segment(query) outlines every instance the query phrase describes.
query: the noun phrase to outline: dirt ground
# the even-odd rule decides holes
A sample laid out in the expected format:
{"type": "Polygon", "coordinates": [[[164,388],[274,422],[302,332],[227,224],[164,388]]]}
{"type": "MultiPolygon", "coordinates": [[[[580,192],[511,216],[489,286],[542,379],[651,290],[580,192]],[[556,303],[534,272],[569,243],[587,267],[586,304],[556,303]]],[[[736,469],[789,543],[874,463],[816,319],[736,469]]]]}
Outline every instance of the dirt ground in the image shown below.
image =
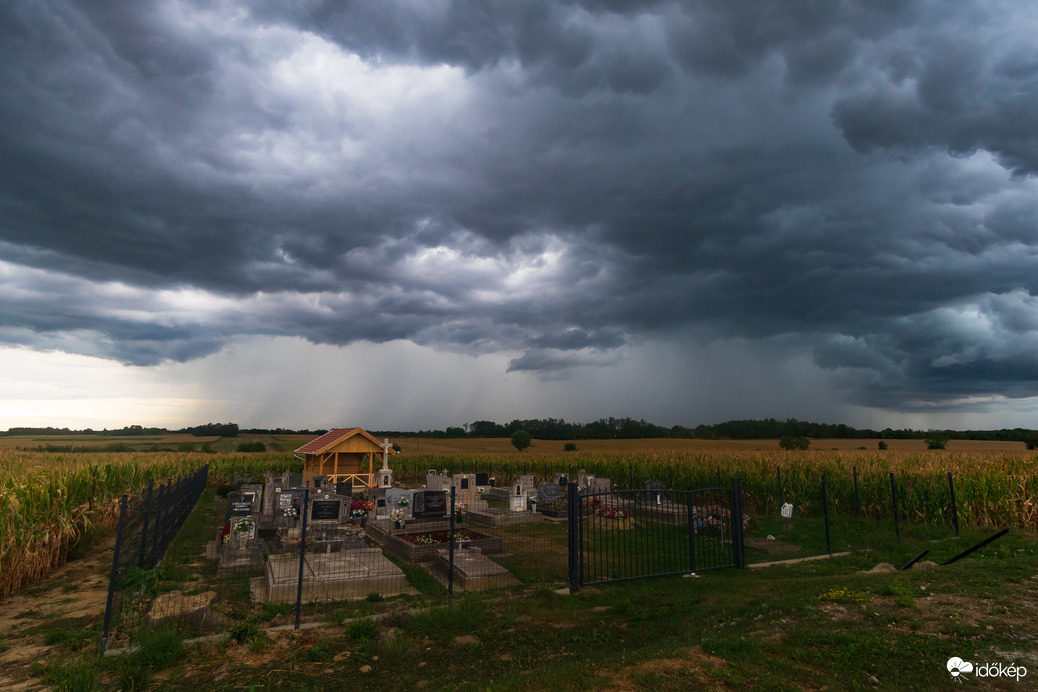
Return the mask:
{"type": "Polygon", "coordinates": [[[92,547],[88,556],[68,562],[42,581],[0,601],[0,689],[7,691],[46,689],[38,681],[28,675],[28,668],[35,661],[45,659],[53,653],[54,647],[45,645],[44,636],[48,630],[66,623],[79,629],[92,618],[103,620],[114,541],[112,537],[92,547]]]}

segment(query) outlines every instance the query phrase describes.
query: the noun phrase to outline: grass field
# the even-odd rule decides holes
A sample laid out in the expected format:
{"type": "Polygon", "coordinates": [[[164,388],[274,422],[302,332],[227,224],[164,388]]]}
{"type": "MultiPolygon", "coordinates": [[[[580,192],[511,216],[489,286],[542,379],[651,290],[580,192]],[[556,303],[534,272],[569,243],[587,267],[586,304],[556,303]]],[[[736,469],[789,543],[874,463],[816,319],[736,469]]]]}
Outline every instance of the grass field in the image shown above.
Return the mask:
{"type": "Polygon", "coordinates": [[[32,608],[18,614],[16,633],[9,634],[12,651],[24,640],[47,642],[55,652],[19,672],[31,681],[58,689],[279,690],[341,690],[345,680],[388,690],[686,690],[748,689],[786,691],[809,689],[942,690],[955,684],[945,666],[949,658],[1027,668],[1023,679],[966,677],[971,690],[1034,690],[1033,678],[1038,672],[1036,613],[1038,603],[1038,543],[1034,534],[1015,533],[951,566],[893,572],[871,572],[878,563],[899,563],[925,547],[940,562],[986,534],[969,529],[960,540],[933,541],[924,533],[907,532],[902,541],[878,540],[870,551],[842,558],[753,571],[724,570],[693,578],[663,578],[582,589],[578,594],[564,597],[545,587],[520,587],[483,596],[458,596],[450,606],[427,608],[405,598],[363,603],[345,618],[328,612],[327,624],[310,629],[268,630],[267,619],[284,615],[268,608],[238,626],[225,638],[188,644],[175,629],[148,631],[134,651],[113,657],[96,656],[97,626],[89,617],[58,617],[32,608]]]}

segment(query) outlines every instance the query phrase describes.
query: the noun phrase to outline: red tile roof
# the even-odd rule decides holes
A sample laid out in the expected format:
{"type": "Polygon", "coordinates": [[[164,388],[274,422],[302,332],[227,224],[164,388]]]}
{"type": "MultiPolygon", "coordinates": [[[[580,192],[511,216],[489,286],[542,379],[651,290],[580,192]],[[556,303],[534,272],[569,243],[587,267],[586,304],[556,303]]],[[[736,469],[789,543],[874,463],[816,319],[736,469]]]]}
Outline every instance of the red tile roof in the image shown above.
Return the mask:
{"type": "Polygon", "coordinates": [[[344,438],[355,434],[360,428],[356,427],[346,428],[332,429],[320,437],[295,450],[296,453],[309,454],[316,454],[325,448],[334,444],[344,438]]]}

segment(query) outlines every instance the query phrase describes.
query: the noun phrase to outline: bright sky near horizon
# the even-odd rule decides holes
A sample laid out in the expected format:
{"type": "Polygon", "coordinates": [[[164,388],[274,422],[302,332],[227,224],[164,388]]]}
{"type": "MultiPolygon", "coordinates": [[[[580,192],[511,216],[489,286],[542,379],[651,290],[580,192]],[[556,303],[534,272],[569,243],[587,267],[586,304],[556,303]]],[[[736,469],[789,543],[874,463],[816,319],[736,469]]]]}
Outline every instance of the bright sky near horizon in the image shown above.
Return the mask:
{"type": "Polygon", "coordinates": [[[712,423],[735,418],[792,417],[864,427],[967,428],[1038,427],[1038,9],[1028,2],[906,0],[772,3],[726,0],[408,2],[250,2],[13,0],[0,13],[0,429],[28,425],[92,428],[233,421],[247,427],[443,428],[479,419],[635,417],[666,425],[712,423]]]}

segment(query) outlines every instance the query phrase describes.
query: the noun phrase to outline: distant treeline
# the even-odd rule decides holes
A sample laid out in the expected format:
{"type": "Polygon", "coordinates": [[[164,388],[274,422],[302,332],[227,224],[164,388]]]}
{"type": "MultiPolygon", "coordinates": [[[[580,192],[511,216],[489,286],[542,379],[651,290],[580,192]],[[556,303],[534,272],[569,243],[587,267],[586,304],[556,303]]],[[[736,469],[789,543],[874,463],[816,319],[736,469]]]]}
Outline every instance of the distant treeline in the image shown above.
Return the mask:
{"type": "Polygon", "coordinates": [[[562,418],[515,420],[505,425],[483,420],[460,427],[449,427],[444,430],[400,431],[374,431],[375,436],[455,438],[496,438],[509,437],[517,430],[526,430],[533,438],[547,440],[665,438],[692,438],[718,440],[777,439],[784,437],[804,437],[821,439],[925,439],[936,437],[951,439],[1005,441],[1026,441],[1038,437],[1038,431],[1021,428],[979,431],[887,429],[881,430],[859,429],[843,424],[817,423],[792,419],[735,420],[711,425],[665,427],[642,420],[609,417],[585,424],[565,422],[562,418]]]}
{"type": "Polygon", "coordinates": [[[210,436],[231,437],[237,437],[240,431],[237,423],[208,423],[203,425],[173,430],[163,428],[132,425],[120,429],[99,431],[88,428],[81,430],[74,430],[67,428],[41,427],[14,427],[0,434],[4,436],[38,436],[87,435],[114,436],[152,436],[168,434],[189,434],[200,437],[210,436]]]}
{"type": "MultiPolygon", "coordinates": [[[[589,423],[571,423],[559,418],[515,420],[505,425],[485,420],[439,430],[402,431],[396,430],[369,431],[377,437],[486,438],[507,438],[519,430],[526,430],[533,438],[548,440],[667,438],[691,438],[721,440],[775,439],[786,437],[803,437],[819,439],[926,439],[936,437],[965,440],[1010,441],[1030,441],[1038,439],[1038,430],[1019,428],[992,430],[918,430],[886,428],[882,430],[858,429],[842,424],[817,423],[792,419],[734,420],[711,425],[665,427],[642,420],[608,417],[589,423]]],[[[318,437],[328,431],[321,429],[240,429],[237,423],[209,423],[202,425],[174,430],[134,425],[115,430],[16,427],[0,433],[6,436],[82,435],[125,436],[157,435],[178,433],[199,436],[236,437],[240,434],[311,434],[318,437]]]]}

